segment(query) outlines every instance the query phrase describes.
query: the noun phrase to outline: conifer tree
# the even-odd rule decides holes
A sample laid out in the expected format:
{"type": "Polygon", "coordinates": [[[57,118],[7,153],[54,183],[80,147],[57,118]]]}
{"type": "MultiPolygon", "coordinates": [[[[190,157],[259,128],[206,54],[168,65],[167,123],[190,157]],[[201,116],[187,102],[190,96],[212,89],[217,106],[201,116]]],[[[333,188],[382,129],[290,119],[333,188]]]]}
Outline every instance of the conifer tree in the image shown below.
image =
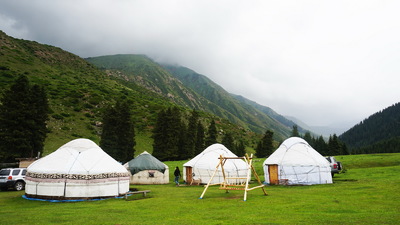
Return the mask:
{"type": "Polygon", "coordinates": [[[178,143],[177,141],[178,148],[178,152],[176,160],[186,160],[190,158],[191,158],[194,153],[194,146],[191,146],[194,144],[194,140],[190,139],[190,135],[188,135],[189,130],[183,122],[181,125],[181,128],[179,128],[178,143]]]}
{"type": "Polygon", "coordinates": [[[196,141],[197,133],[198,118],[199,118],[198,112],[197,112],[194,110],[193,109],[190,119],[189,117],[189,121],[188,128],[186,134],[186,141],[187,145],[186,148],[187,148],[185,152],[186,154],[182,156],[184,160],[185,159],[192,158],[195,154],[196,141]]]}
{"type": "Polygon", "coordinates": [[[328,155],[338,155],[339,148],[340,148],[339,144],[337,140],[337,137],[335,138],[336,135],[332,136],[331,134],[328,140],[327,149],[328,151],[328,155]]]}
{"type": "Polygon", "coordinates": [[[194,155],[196,155],[202,152],[205,148],[205,137],[204,128],[201,122],[199,121],[197,125],[197,127],[195,149],[194,155]]]}
{"type": "Polygon", "coordinates": [[[166,150],[167,134],[166,136],[168,123],[166,114],[167,114],[166,110],[161,110],[158,114],[157,120],[155,126],[153,130],[153,140],[154,138],[153,147],[153,156],[161,160],[164,160],[169,157],[166,154],[166,150]]]}
{"type": "Polygon", "coordinates": [[[236,155],[240,157],[245,155],[246,154],[244,142],[241,140],[236,147],[236,155]]]}
{"type": "Polygon", "coordinates": [[[310,132],[308,130],[304,135],[303,139],[310,145],[313,146],[314,142],[313,144],[313,139],[310,132]]]}
{"type": "Polygon", "coordinates": [[[291,137],[300,137],[299,131],[298,130],[298,126],[297,125],[293,125],[293,127],[291,137]]]}
{"type": "Polygon", "coordinates": [[[167,160],[179,160],[180,158],[178,152],[178,147],[179,141],[183,140],[180,138],[185,138],[185,135],[182,136],[184,137],[180,137],[184,125],[181,120],[181,114],[180,110],[176,107],[172,107],[174,108],[169,108],[167,111],[167,119],[169,122],[169,124],[167,132],[168,137],[167,148],[167,153],[168,157],[167,160]]]}
{"type": "Polygon", "coordinates": [[[134,148],[135,144],[135,138],[134,125],[131,116],[130,108],[129,103],[125,100],[120,100],[116,102],[115,106],[109,106],[106,110],[104,114],[103,121],[103,128],[101,136],[100,147],[111,156],[118,161],[122,162],[126,162],[133,158],[135,150],[134,148]]]}
{"type": "Polygon", "coordinates": [[[5,91],[1,99],[0,110],[0,155],[1,161],[13,161],[17,158],[26,157],[33,157],[43,150],[43,144],[47,134],[46,122],[48,117],[49,108],[45,89],[36,85],[31,86],[27,77],[22,75],[17,78],[15,83],[9,89],[5,91]]]}
{"type": "Polygon", "coordinates": [[[326,156],[329,155],[328,148],[326,143],[322,135],[320,135],[314,142],[313,148],[317,151],[322,155],[326,156]]]}
{"type": "Polygon", "coordinates": [[[216,125],[214,119],[212,119],[210,124],[208,128],[208,133],[205,143],[206,141],[206,147],[207,147],[213,144],[217,143],[217,130],[216,125]]]}
{"type": "Polygon", "coordinates": [[[237,153],[236,150],[234,141],[233,137],[231,133],[226,133],[222,139],[221,144],[222,144],[231,151],[235,154],[237,153]]]}
{"type": "Polygon", "coordinates": [[[181,120],[181,115],[179,109],[176,107],[173,108],[169,108],[160,112],[153,132],[154,143],[153,144],[153,155],[161,161],[166,160],[180,160],[180,149],[179,151],[180,142],[184,142],[187,140],[181,139],[186,137],[182,133],[182,129],[185,127],[181,120]]]}
{"type": "Polygon", "coordinates": [[[269,130],[267,130],[262,138],[258,144],[256,148],[256,155],[258,158],[262,158],[266,157],[271,154],[272,154],[273,150],[273,132],[269,130]]]}

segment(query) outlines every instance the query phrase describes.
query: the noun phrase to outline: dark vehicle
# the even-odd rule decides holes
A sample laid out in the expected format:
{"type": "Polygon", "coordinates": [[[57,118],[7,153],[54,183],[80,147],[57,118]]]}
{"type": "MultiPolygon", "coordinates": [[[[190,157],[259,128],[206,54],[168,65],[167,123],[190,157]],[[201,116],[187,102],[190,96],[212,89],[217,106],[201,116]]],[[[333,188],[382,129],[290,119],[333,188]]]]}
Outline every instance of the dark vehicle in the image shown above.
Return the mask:
{"type": "Polygon", "coordinates": [[[5,168],[0,170],[0,189],[3,190],[7,190],[11,188],[18,191],[23,190],[25,187],[25,180],[26,168],[5,168]]]}
{"type": "Polygon", "coordinates": [[[339,174],[342,170],[342,166],[341,162],[339,162],[334,158],[336,157],[330,156],[326,157],[325,157],[330,164],[332,177],[335,175],[333,174],[339,174]]]}

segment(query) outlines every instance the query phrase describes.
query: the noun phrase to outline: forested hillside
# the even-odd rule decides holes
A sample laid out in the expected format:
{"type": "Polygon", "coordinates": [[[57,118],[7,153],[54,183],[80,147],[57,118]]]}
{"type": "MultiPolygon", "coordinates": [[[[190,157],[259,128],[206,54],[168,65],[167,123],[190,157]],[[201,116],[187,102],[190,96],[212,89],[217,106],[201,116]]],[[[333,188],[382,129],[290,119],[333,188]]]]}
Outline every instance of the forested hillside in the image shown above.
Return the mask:
{"type": "Polygon", "coordinates": [[[187,86],[195,91],[205,98],[231,113],[241,120],[249,124],[251,128],[257,132],[262,133],[269,129],[275,132],[275,138],[282,140],[289,136],[294,123],[291,123],[283,119],[284,117],[278,114],[271,109],[271,111],[267,112],[261,107],[257,107],[249,101],[245,101],[243,97],[241,98],[228,92],[205,76],[197,73],[194,71],[186,67],[170,65],[162,65],[187,86]]]}
{"type": "Polygon", "coordinates": [[[85,59],[114,76],[121,77],[147,89],[161,95],[182,106],[191,108],[202,111],[208,112],[230,121],[254,132],[263,133],[267,129],[273,130],[275,133],[274,139],[278,140],[282,140],[289,136],[291,130],[291,126],[287,126],[272,118],[270,116],[248,104],[241,102],[234,98],[229,93],[206,77],[184,67],[168,65],[160,65],[147,57],[142,55],[113,55],[109,56],[92,57],[85,59]]]}
{"type": "Polygon", "coordinates": [[[383,110],[372,115],[338,137],[349,147],[349,148],[352,153],[369,153],[392,152],[400,152],[400,103],[397,103],[383,110]]]}
{"type": "Polygon", "coordinates": [[[123,81],[109,76],[81,58],[56,47],[40,44],[36,42],[17,39],[7,36],[4,32],[0,32],[0,90],[5,90],[22,74],[27,76],[31,83],[40,85],[45,88],[49,100],[50,118],[47,124],[49,132],[47,136],[44,148],[45,154],[51,151],[74,138],[83,137],[92,139],[98,143],[101,130],[101,119],[103,110],[106,105],[121,97],[131,99],[133,106],[135,125],[138,130],[145,130],[153,125],[158,111],[161,107],[173,106],[172,104],[154,93],[132,83],[127,84],[123,81]]]}
{"type": "MultiPolygon", "coordinates": [[[[31,84],[43,87],[47,95],[50,112],[47,124],[48,133],[44,145],[44,156],[72,139],[83,137],[99,143],[102,130],[103,114],[106,108],[121,99],[129,102],[136,135],[137,152],[153,150],[153,132],[161,112],[171,108],[178,109],[184,132],[190,126],[193,109],[197,110],[199,128],[206,136],[210,125],[215,123],[216,140],[222,142],[232,138],[236,145],[245,145],[247,150],[254,151],[263,133],[269,130],[274,132],[275,145],[291,135],[294,123],[278,114],[268,107],[262,106],[243,97],[230,94],[206,77],[184,67],[167,65],[161,66],[144,55],[123,55],[96,57],[85,60],[59,48],[34,42],[12,38],[0,31],[0,96],[22,75],[26,76],[31,84]]],[[[339,137],[349,148],[351,153],[397,152],[400,141],[399,126],[400,122],[399,103],[373,115],[339,137]]],[[[304,133],[309,136],[309,132],[304,133]]]]}
{"type": "MultiPolygon", "coordinates": [[[[56,47],[41,44],[36,42],[17,39],[7,36],[4,32],[0,32],[0,83],[1,95],[22,75],[26,76],[31,84],[43,86],[47,94],[50,112],[47,124],[48,131],[44,146],[44,155],[48,154],[67,142],[73,139],[82,137],[87,138],[99,143],[102,126],[103,113],[106,107],[115,103],[117,99],[124,99],[130,101],[136,135],[136,140],[138,151],[152,151],[152,133],[159,112],[164,109],[175,106],[180,105],[179,109],[182,113],[183,122],[187,122],[193,108],[199,108],[200,104],[212,104],[207,100],[196,97],[196,93],[188,89],[178,80],[174,78],[161,67],[146,66],[147,57],[137,57],[145,62],[135,72],[137,80],[141,77],[153,77],[148,79],[142,79],[145,85],[139,85],[117,71],[101,70],[79,57],[56,47]],[[158,94],[158,85],[152,85],[165,78],[163,82],[170,83],[173,87],[170,91],[168,86],[160,87],[159,91],[168,95],[158,94]],[[191,101],[186,101],[174,96],[181,96],[182,93],[191,101]]],[[[199,112],[200,120],[206,128],[211,121],[215,121],[219,132],[218,141],[227,132],[233,133],[235,138],[246,140],[247,146],[254,147],[261,135],[250,131],[244,123],[238,125],[227,120],[206,112],[199,112]]]]}

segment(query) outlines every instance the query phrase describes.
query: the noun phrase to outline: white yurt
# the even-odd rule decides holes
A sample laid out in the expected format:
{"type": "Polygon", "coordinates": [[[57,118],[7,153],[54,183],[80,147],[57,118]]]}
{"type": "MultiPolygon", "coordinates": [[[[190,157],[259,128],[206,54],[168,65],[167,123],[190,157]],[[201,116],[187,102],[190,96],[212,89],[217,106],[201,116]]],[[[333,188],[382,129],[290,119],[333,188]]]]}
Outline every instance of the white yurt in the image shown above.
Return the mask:
{"type": "Polygon", "coordinates": [[[131,173],[130,184],[169,184],[169,169],[167,165],[163,163],[153,156],[146,151],[145,151],[139,155],[135,158],[123,165],[131,173]]]}
{"type": "Polygon", "coordinates": [[[296,137],[292,137],[285,140],[274,153],[267,158],[263,164],[263,166],[265,177],[265,182],[269,184],[305,185],[332,183],[331,170],[329,163],[325,158],[314,149],[303,139],[296,137]]]}
{"type": "MultiPolygon", "coordinates": [[[[222,154],[223,157],[238,157],[228,149],[222,144],[213,144],[208,147],[202,152],[189,161],[183,165],[184,169],[183,172],[183,179],[189,184],[194,180],[195,180],[202,184],[207,184],[210,180],[216,168],[220,161],[219,158],[222,154]]],[[[241,159],[232,159],[226,161],[224,165],[225,177],[247,177],[248,165],[241,159]]],[[[216,184],[220,183],[224,181],[222,171],[220,166],[217,172],[210,184],[216,184]]],[[[240,182],[239,180],[236,182],[240,182]]]]}
{"type": "Polygon", "coordinates": [[[129,172],[119,163],[101,149],[97,144],[90,140],[86,139],[77,139],[67,143],[52,153],[40,159],[33,163],[27,168],[25,193],[28,198],[52,199],[56,200],[71,199],[87,199],[113,197],[122,195],[129,191],[129,172]]]}

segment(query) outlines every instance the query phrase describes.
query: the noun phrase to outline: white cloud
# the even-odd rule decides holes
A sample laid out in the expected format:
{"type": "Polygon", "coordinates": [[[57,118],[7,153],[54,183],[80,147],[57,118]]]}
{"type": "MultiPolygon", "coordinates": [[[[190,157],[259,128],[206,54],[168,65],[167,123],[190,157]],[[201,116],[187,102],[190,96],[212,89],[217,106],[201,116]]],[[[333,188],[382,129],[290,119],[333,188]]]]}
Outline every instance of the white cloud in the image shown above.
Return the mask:
{"type": "Polygon", "coordinates": [[[7,34],[19,38],[29,39],[57,46],[84,57],[109,54],[128,53],[146,54],[158,60],[181,64],[207,76],[230,92],[242,95],[274,109],[282,114],[295,116],[311,125],[324,125],[346,121],[358,122],[370,115],[399,101],[400,89],[396,87],[400,80],[398,63],[400,59],[400,16],[398,12],[400,1],[365,0],[361,1],[183,1],[173,0],[164,1],[146,0],[133,1],[89,0],[55,1],[3,1],[0,10],[0,26],[7,34]]]}

